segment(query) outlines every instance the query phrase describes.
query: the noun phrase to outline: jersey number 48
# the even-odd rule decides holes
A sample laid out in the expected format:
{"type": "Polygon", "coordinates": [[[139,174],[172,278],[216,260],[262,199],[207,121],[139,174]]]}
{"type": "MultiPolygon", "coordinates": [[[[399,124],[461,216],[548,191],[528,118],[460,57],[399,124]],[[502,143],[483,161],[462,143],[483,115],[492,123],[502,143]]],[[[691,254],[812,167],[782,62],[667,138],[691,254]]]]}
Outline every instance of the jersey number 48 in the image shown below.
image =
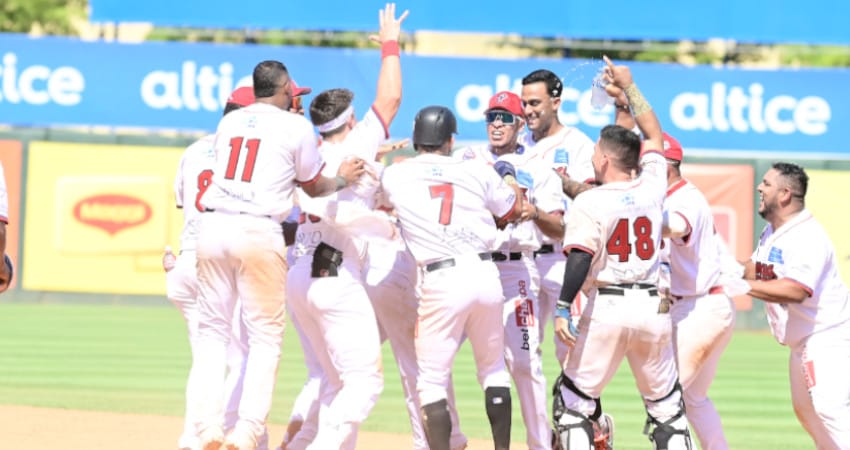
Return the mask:
{"type": "Polygon", "coordinates": [[[645,216],[641,216],[634,219],[629,227],[630,219],[622,218],[618,220],[606,245],[608,255],[617,255],[619,258],[619,262],[627,262],[633,252],[636,256],[642,260],[648,260],[654,255],[655,249],[655,244],[652,238],[652,222],[645,216]],[[631,239],[630,230],[634,235],[634,240],[631,239]]]}

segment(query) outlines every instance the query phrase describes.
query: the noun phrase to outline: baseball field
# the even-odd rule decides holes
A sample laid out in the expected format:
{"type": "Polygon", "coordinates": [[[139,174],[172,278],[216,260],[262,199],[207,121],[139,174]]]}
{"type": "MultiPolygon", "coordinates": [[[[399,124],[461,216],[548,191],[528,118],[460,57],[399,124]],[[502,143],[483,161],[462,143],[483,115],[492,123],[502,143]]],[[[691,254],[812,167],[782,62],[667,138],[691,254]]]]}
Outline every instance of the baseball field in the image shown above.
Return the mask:
{"type": "MultiPolygon", "coordinates": [[[[75,304],[0,303],[0,429],[4,447],[12,448],[76,450],[80,449],[173,450],[182,425],[183,391],[190,362],[184,323],[177,310],[164,302],[155,305],[91,304],[82,299],[75,304]]],[[[738,331],[723,357],[711,395],[722,417],[731,449],[808,449],[814,446],[793,415],[787,377],[787,349],[779,346],[768,333],[738,331]]],[[[385,390],[366,423],[357,449],[411,449],[404,400],[389,348],[384,345],[385,390]]],[[[625,363],[603,396],[603,405],[616,419],[616,448],[620,450],[652,448],[641,432],[646,414],[625,363]]],[[[484,413],[483,396],[476,382],[470,349],[465,344],[455,363],[455,382],[462,428],[471,439],[470,450],[487,449],[489,429],[484,413]]],[[[305,376],[297,334],[289,329],[284,338],[283,356],[270,420],[273,443],[281,437],[292,401],[305,376]]],[[[515,402],[512,434],[515,449],[524,448],[525,431],[515,402]]],[[[546,372],[551,381],[557,373],[551,341],[546,341],[544,352],[546,372]]]]}

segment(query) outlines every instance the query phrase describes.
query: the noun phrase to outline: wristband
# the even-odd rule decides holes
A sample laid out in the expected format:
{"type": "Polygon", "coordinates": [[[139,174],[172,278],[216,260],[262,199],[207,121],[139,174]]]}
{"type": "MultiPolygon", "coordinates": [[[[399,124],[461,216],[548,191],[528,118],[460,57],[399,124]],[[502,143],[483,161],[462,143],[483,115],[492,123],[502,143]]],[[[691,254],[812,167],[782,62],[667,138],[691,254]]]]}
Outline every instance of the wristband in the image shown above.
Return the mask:
{"type": "Polygon", "coordinates": [[[559,317],[567,320],[571,320],[571,316],[570,309],[569,307],[563,308],[562,308],[560,304],[559,304],[555,312],[556,317],[559,317]]]}
{"type": "Polygon", "coordinates": [[[388,41],[384,41],[381,46],[381,54],[382,58],[389,56],[400,56],[400,48],[397,40],[390,40],[388,41]]]}
{"type": "Polygon", "coordinates": [[[348,183],[346,179],[343,177],[338,175],[335,177],[336,187],[336,191],[338,191],[346,187],[348,183]]]}

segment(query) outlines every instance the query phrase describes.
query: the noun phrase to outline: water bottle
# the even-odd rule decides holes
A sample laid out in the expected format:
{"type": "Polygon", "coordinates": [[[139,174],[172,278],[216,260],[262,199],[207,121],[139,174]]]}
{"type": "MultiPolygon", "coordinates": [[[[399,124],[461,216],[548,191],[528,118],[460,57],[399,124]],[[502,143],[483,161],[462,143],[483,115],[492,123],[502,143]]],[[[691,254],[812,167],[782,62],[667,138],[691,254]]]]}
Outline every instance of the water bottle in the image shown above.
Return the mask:
{"type": "Polygon", "coordinates": [[[591,104],[594,109],[600,110],[607,105],[614,104],[615,100],[614,98],[609,96],[605,90],[605,86],[609,83],[603,78],[603,68],[600,68],[592,82],[591,97],[591,104]]]}
{"type": "Polygon", "coordinates": [[[175,267],[176,261],[176,257],[172,251],[171,246],[166,246],[165,251],[163,255],[162,262],[163,269],[167,272],[171,270],[175,267]]]}

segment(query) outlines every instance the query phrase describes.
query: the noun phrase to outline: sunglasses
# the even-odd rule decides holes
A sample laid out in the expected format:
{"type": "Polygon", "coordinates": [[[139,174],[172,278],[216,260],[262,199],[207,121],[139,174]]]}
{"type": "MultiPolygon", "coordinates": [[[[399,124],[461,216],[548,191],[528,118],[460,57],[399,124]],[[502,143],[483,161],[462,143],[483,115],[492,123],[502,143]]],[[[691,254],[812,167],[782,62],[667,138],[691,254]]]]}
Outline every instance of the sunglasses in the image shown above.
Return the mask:
{"type": "Polygon", "coordinates": [[[517,120],[517,116],[511,113],[503,111],[491,111],[486,113],[486,119],[485,119],[488,124],[500,120],[504,124],[509,125],[514,124],[517,120]]]}

